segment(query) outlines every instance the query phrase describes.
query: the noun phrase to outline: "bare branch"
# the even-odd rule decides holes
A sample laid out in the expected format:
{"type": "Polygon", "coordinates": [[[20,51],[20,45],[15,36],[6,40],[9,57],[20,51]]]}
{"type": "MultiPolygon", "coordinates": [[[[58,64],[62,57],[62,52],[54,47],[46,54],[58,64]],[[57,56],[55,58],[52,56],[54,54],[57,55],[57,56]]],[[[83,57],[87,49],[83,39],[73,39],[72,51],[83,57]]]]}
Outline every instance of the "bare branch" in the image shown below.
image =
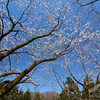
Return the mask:
{"type": "Polygon", "coordinates": [[[29,67],[22,72],[21,71],[20,75],[9,84],[0,91],[0,97],[1,97],[9,91],[17,84],[31,71],[32,70],[39,64],[44,62],[56,60],[58,57],[57,55],[56,57],[52,58],[42,59],[38,61],[34,61],[34,63],[29,67]]]}
{"type": "Polygon", "coordinates": [[[79,3],[79,0],[77,0],[77,3],[82,6],[86,6],[94,3],[98,1],[100,0],[95,0],[88,3],[84,4],[79,3]]]}
{"type": "Polygon", "coordinates": [[[1,73],[0,78],[3,77],[4,77],[15,74],[19,74],[21,73],[11,72],[9,73],[2,74],[1,73]]]}

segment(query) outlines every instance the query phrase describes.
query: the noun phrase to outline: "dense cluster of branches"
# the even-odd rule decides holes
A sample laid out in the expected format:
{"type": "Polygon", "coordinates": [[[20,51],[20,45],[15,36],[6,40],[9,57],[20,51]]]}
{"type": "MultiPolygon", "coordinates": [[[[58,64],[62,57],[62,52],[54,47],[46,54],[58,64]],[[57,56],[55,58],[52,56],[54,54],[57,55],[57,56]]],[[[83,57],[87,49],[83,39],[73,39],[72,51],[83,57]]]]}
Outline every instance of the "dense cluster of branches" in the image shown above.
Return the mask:
{"type": "MultiPolygon", "coordinates": [[[[1,9],[0,10],[0,27],[1,32],[0,37],[0,58],[1,64],[0,62],[1,70],[1,82],[0,86],[1,86],[0,94],[1,96],[8,92],[9,91],[17,84],[25,82],[25,81],[31,77],[34,72],[34,71],[29,75],[27,74],[31,71],[38,65],[43,62],[51,61],[55,60],[62,55],[70,53],[75,47],[74,39],[76,36],[76,34],[73,35],[66,40],[62,39],[62,35],[63,33],[60,29],[62,25],[62,23],[65,19],[66,17],[66,13],[68,13],[68,6],[66,2],[64,2],[64,5],[60,2],[62,6],[56,5],[59,6],[58,12],[57,10],[53,11],[53,9],[49,8],[51,2],[33,2],[32,0],[24,1],[19,1],[15,0],[11,1],[7,0],[8,1],[4,1],[0,2],[1,9]],[[33,61],[33,64],[32,64],[19,73],[20,72],[16,72],[16,66],[14,69],[14,64],[18,61],[21,54],[27,54],[32,57],[33,61]],[[13,80],[8,80],[5,78],[14,74],[17,77],[13,80]],[[18,12],[17,17],[15,13],[14,15],[11,6],[12,6],[12,2],[15,8],[16,6],[16,12],[18,12]],[[42,12],[42,10],[45,10],[45,13],[42,12]],[[8,85],[3,87],[2,86],[6,84],[8,85]],[[66,42],[66,44],[61,44],[66,42]],[[73,45],[71,45],[72,43],[73,41],[73,45]],[[42,5],[39,7],[37,6],[42,5]],[[57,41],[61,40],[60,41],[60,42],[57,41]],[[26,77],[25,78],[25,79],[22,78],[26,77]],[[64,49],[63,47],[64,45],[64,49]]],[[[64,24],[68,24],[67,22],[64,24]]]]}
{"type": "MultiPolygon", "coordinates": [[[[88,100],[90,100],[89,93],[90,89],[79,80],[77,80],[70,70],[70,66],[71,67],[75,68],[70,64],[73,63],[77,69],[79,65],[82,72],[83,69],[83,74],[79,77],[84,77],[84,78],[88,77],[90,80],[95,74],[95,76],[99,76],[100,64],[100,33],[98,25],[95,25],[91,22],[86,22],[86,18],[85,20],[83,15],[79,12],[77,16],[73,14],[75,13],[75,12],[71,10],[70,5],[66,0],[60,1],[60,0],[57,2],[56,0],[52,1],[44,0],[46,1],[20,0],[4,0],[0,1],[0,97],[4,96],[6,94],[14,87],[18,84],[23,83],[31,83],[35,85],[37,85],[35,82],[36,76],[35,71],[39,68],[38,64],[41,68],[41,70],[51,71],[54,73],[49,73],[56,77],[57,81],[62,89],[64,89],[65,85],[64,81],[62,81],[62,78],[57,71],[54,66],[58,64],[60,65],[58,66],[67,66],[65,67],[61,67],[69,71],[69,72],[75,81],[81,85],[86,89],[88,96],[87,95],[88,100]],[[62,59],[66,63],[64,64],[61,63],[62,59]],[[41,65],[40,64],[43,63],[43,66],[41,65]],[[11,8],[13,7],[14,9],[11,8]],[[84,24],[83,22],[84,19],[84,24]],[[29,62],[28,64],[26,63],[29,62]]],[[[99,0],[96,0],[88,2],[81,2],[81,0],[75,2],[82,7],[84,6],[91,5],[93,6],[96,2],[99,2],[99,0]]],[[[70,97],[66,91],[65,92],[65,93],[69,99],[70,100],[70,97]]],[[[99,14],[98,10],[94,11],[99,14]]],[[[90,81],[88,81],[88,85],[90,85],[90,81]]],[[[66,71],[63,75],[64,76],[66,75],[66,71]]]]}

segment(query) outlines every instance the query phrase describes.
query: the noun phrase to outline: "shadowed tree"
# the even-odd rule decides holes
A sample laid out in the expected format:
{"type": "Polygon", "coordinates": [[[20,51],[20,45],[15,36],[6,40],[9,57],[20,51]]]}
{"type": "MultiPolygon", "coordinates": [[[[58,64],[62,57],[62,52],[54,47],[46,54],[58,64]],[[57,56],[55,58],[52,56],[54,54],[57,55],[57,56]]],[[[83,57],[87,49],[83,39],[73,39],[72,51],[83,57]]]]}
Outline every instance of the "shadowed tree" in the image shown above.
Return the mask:
{"type": "MultiPolygon", "coordinates": [[[[81,91],[79,89],[78,85],[74,82],[72,78],[68,77],[65,79],[67,79],[65,83],[66,86],[65,87],[66,92],[68,93],[71,99],[72,100],[81,98],[81,91]]],[[[65,94],[63,90],[61,94],[60,93],[61,100],[68,100],[67,96],[65,94]]]]}
{"type": "Polygon", "coordinates": [[[29,89],[24,93],[23,100],[31,100],[31,94],[29,90],[29,89]]]}
{"type": "Polygon", "coordinates": [[[19,100],[19,93],[18,86],[15,86],[11,91],[6,94],[1,98],[0,99],[1,100],[19,100]]]}
{"type": "Polygon", "coordinates": [[[38,92],[36,92],[34,97],[33,100],[42,100],[41,94],[38,92]]]}

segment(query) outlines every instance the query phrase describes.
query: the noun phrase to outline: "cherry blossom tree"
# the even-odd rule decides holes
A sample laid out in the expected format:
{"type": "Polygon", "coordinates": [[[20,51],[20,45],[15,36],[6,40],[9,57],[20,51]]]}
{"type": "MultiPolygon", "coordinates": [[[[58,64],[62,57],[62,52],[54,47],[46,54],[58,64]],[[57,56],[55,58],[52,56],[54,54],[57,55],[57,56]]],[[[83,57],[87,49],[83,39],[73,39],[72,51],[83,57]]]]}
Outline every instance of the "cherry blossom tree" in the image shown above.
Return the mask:
{"type": "Polygon", "coordinates": [[[89,20],[95,21],[93,22],[96,24],[100,23],[100,9],[99,11],[100,7],[99,4],[100,6],[100,0],[83,0],[85,1],[81,0],[76,0],[72,2],[74,3],[73,4],[76,6],[78,7],[76,7],[78,11],[80,11],[84,13],[86,18],[89,20]]]}
{"type": "Polygon", "coordinates": [[[57,2],[56,0],[52,1],[46,0],[47,1],[35,0],[36,1],[30,0],[4,0],[0,1],[0,97],[1,97],[8,92],[15,86],[18,84],[23,83],[29,83],[29,82],[35,85],[34,80],[35,75],[34,73],[37,69],[38,65],[39,65],[46,62],[53,61],[57,60],[58,63],[58,58],[60,59],[63,55],[67,55],[72,52],[75,48],[82,44],[90,37],[98,33],[98,31],[92,32],[90,33],[92,34],[87,34],[88,29],[87,28],[90,23],[86,23],[83,27],[82,26],[80,27],[80,14],[78,17],[71,14],[70,14],[72,9],[70,7],[66,0],[60,1],[60,0],[57,2]],[[29,59],[30,61],[27,65],[27,60],[23,63],[21,63],[25,57],[29,59]],[[82,27],[81,31],[80,33],[78,30],[82,27]]]}
{"type": "Polygon", "coordinates": [[[84,92],[86,95],[84,99],[87,98],[87,100],[92,100],[90,99],[94,98],[92,94],[92,92],[93,94],[95,90],[97,94],[98,93],[100,92],[97,92],[97,90],[100,86],[100,83],[97,82],[100,82],[100,53],[99,45],[100,41],[98,35],[100,34],[96,34],[96,37],[95,35],[89,39],[84,43],[80,46],[76,47],[71,53],[67,55],[67,58],[65,54],[63,57],[63,58],[65,62],[65,64],[61,62],[60,62],[59,66],[62,66],[65,70],[62,72],[57,71],[56,68],[55,64],[56,64],[54,61],[53,65],[51,62],[53,70],[51,71],[53,71],[58,83],[63,91],[66,95],[67,97],[68,95],[69,99],[70,100],[69,94],[68,94],[64,88],[66,87],[65,82],[65,77],[69,75],[67,74],[70,73],[70,76],[75,80],[73,81],[77,82],[77,84],[81,85],[84,91],[84,92]],[[91,40],[93,39],[94,41],[91,40]]]}
{"type": "MultiPolygon", "coordinates": [[[[91,100],[91,94],[94,90],[94,87],[96,90],[96,87],[100,86],[100,84],[97,84],[97,81],[100,79],[98,78],[100,75],[100,36],[99,29],[98,25],[91,25],[90,22],[85,24],[85,25],[82,26],[86,28],[85,29],[81,27],[81,23],[80,21],[80,25],[79,29],[80,28],[78,32],[79,32],[81,37],[78,41],[83,43],[77,47],[75,47],[75,48],[70,54],[64,55],[63,55],[62,59],[64,59],[60,61],[58,66],[60,66],[64,68],[63,72],[60,72],[56,70],[56,66],[55,65],[59,63],[57,62],[51,63],[52,65],[53,70],[51,71],[53,71],[58,83],[59,83],[60,86],[63,91],[65,87],[65,79],[67,75],[68,77],[68,72],[72,78],[77,82],[77,84],[81,85],[83,88],[84,90],[85,88],[86,98],[89,100],[91,100]],[[86,84],[85,85],[84,80],[86,80],[86,84]],[[64,60],[66,62],[61,62],[64,60]],[[84,40],[85,38],[86,40],[86,41],[84,40]],[[84,41],[86,42],[81,42],[84,41]],[[91,30],[92,29],[94,30],[91,30]]],[[[65,89],[65,94],[68,95],[66,92],[66,90],[65,89]]]]}
{"type": "Polygon", "coordinates": [[[76,55],[75,59],[74,57],[71,58],[75,60],[71,61],[69,61],[73,63],[73,65],[72,65],[69,63],[67,62],[69,62],[68,59],[65,58],[65,62],[68,70],[70,74],[76,82],[82,86],[85,91],[87,100],[91,100],[92,96],[91,93],[94,91],[98,90],[97,89],[96,87],[99,87],[100,85],[100,84],[97,84],[97,83],[99,80],[99,78],[98,78],[100,74],[100,48],[99,50],[100,44],[99,45],[100,41],[100,36],[98,36],[100,33],[97,34],[91,37],[83,44],[74,49],[76,54],[74,54],[74,56],[76,55]],[[71,66],[76,67],[77,70],[80,70],[75,73],[74,71],[74,75],[70,68],[71,68],[73,67],[71,66]],[[76,77],[75,75],[76,73],[76,77]],[[95,88],[95,90],[93,89],[95,88]]]}

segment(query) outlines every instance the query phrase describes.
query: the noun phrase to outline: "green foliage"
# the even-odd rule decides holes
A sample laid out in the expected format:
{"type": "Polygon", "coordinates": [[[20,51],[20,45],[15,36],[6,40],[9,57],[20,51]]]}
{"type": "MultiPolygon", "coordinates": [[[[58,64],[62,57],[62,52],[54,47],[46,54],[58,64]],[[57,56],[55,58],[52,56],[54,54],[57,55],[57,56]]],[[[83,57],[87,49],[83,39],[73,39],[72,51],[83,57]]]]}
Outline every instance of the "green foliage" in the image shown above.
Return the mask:
{"type": "Polygon", "coordinates": [[[11,91],[6,94],[1,98],[0,99],[1,100],[18,100],[18,96],[19,98],[18,93],[18,86],[14,87],[11,91]]]}
{"type": "Polygon", "coordinates": [[[21,89],[18,94],[19,95],[19,99],[17,100],[24,100],[24,93],[21,89]]]}
{"type": "Polygon", "coordinates": [[[29,90],[29,89],[24,93],[21,89],[18,94],[19,95],[19,99],[17,100],[31,100],[31,94],[29,90]]]}
{"type": "Polygon", "coordinates": [[[42,98],[39,92],[35,93],[35,95],[34,100],[42,100],[42,98]]]}
{"type": "Polygon", "coordinates": [[[29,90],[28,89],[25,93],[21,90],[18,90],[18,86],[15,87],[9,92],[1,98],[0,99],[1,100],[31,100],[31,94],[29,90]]]}
{"type": "Polygon", "coordinates": [[[65,93],[63,92],[66,91],[72,100],[73,97],[74,99],[77,98],[81,98],[81,91],[79,89],[78,85],[74,82],[72,78],[68,77],[65,79],[67,79],[65,83],[66,87],[65,88],[60,95],[61,100],[68,100],[68,99],[65,93]]]}
{"type": "Polygon", "coordinates": [[[68,100],[68,99],[64,92],[62,90],[62,93],[60,95],[60,99],[63,100],[68,100]]]}
{"type": "Polygon", "coordinates": [[[73,93],[79,92],[79,90],[78,85],[71,79],[73,78],[67,77],[67,81],[64,83],[68,85],[68,87],[67,87],[69,92],[75,92],[73,93]]]}
{"type": "MultiPolygon", "coordinates": [[[[98,80],[95,81],[97,82],[92,82],[94,81],[87,76],[84,80],[84,84],[88,89],[89,92],[90,90],[90,96],[91,100],[100,100],[100,81],[98,80]]],[[[82,93],[82,98],[85,99],[86,99],[88,94],[85,93],[88,93],[85,91],[87,90],[83,88],[82,93]]]]}
{"type": "Polygon", "coordinates": [[[31,94],[29,90],[29,89],[24,93],[23,100],[31,100],[31,94]]]}

